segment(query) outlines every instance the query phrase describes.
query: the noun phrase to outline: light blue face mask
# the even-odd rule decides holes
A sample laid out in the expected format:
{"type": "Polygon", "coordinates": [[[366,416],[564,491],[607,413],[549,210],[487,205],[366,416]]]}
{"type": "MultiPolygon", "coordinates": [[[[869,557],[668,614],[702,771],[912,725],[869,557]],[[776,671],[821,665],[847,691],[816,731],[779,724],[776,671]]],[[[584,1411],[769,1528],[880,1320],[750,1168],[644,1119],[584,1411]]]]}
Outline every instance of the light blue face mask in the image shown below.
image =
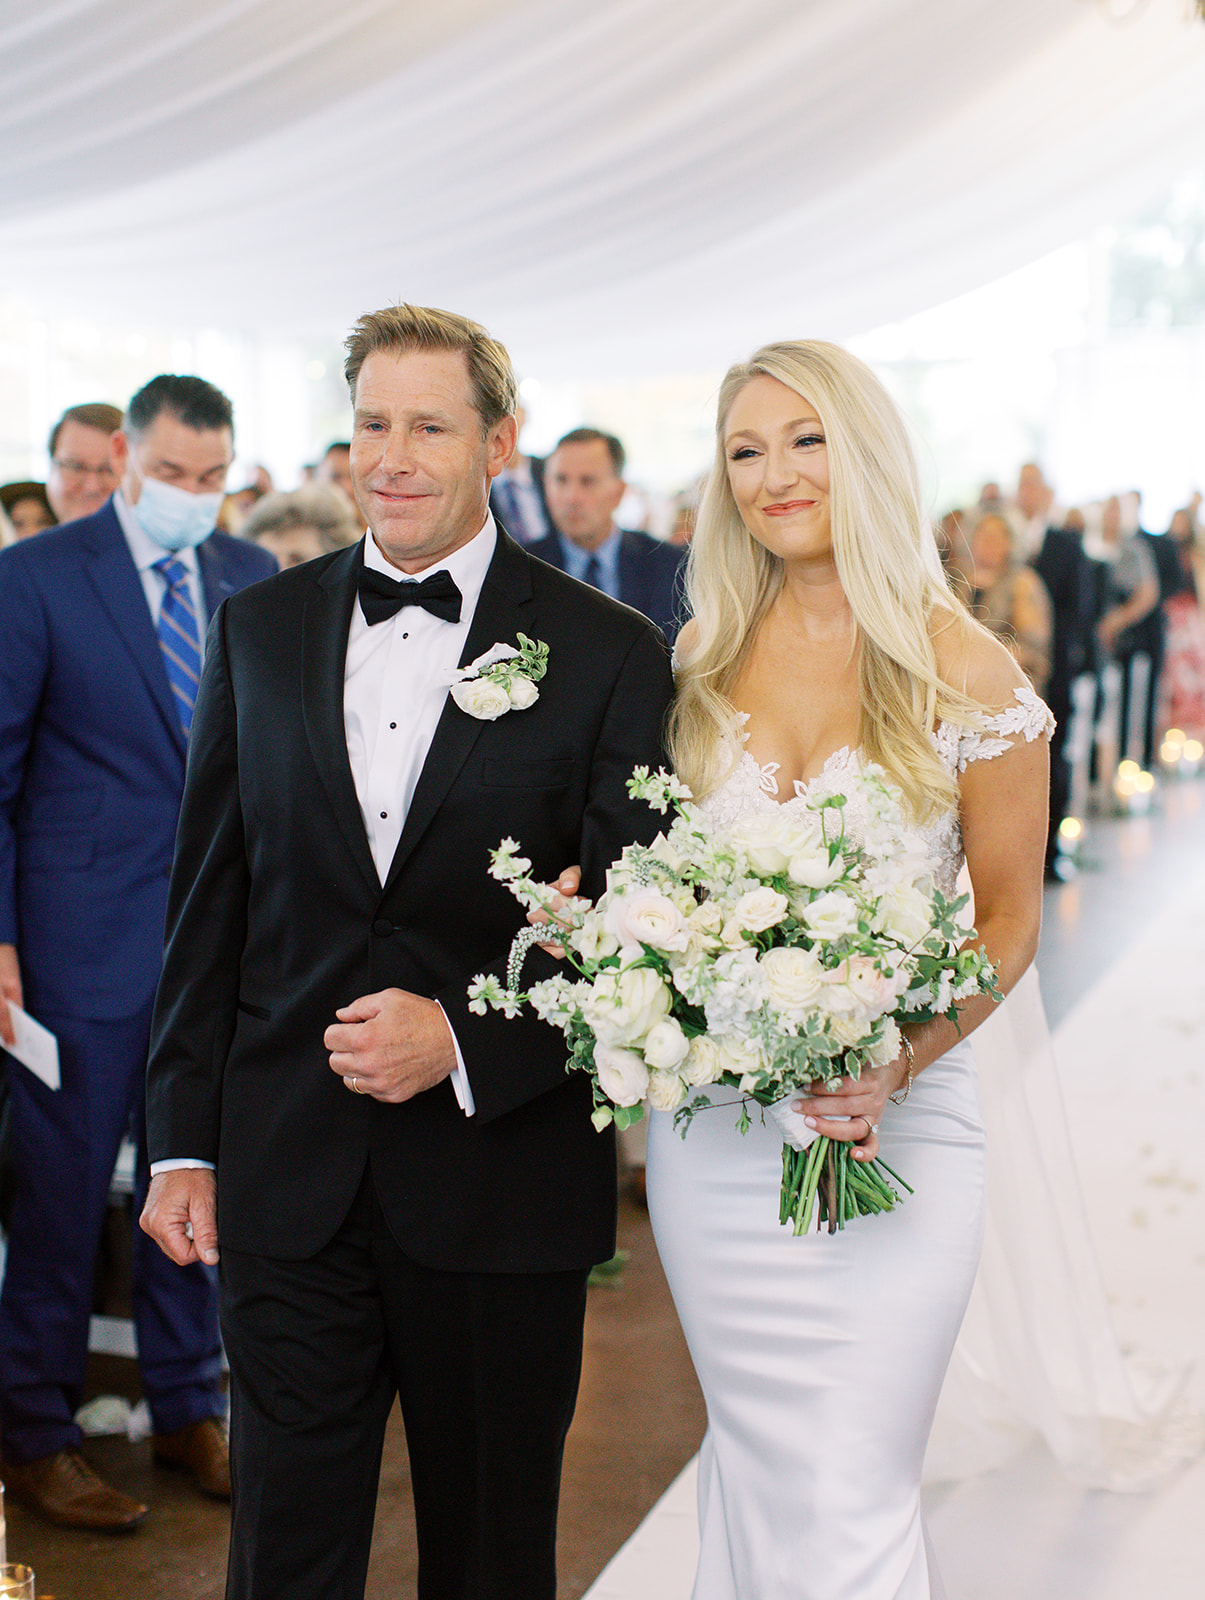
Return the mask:
{"type": "Polygon", "coordinates": [[[223,497],[221,492],[195,494],[153,478],[143,476],[139,498],[135,510],[139,525],[147,535],[164,549],[174,551],[198,545],[213,532],[223,497]]]}

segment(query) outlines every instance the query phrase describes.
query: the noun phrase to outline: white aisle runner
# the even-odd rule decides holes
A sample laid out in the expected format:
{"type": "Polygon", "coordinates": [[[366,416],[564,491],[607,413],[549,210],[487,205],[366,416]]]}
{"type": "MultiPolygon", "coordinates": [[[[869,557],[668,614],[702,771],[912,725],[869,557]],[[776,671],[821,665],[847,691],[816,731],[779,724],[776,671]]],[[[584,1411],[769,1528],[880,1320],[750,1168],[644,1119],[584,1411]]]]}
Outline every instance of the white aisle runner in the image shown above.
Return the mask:
{"type": "MultiPolygon", "coordinates": [[[[1199,880],[1097,983],[1055,1033],[1055,1048],[1080,1174],[1117,1332],[1124,1348],[1190,1368],[1187,1390],[1195,1409],[1205,1412],[1205,880],[1199,880]]],[[[1128,1495],[1088,1490],[1068,1481],[1039,1442],[1006,1466],[956,1485],[932,1488],[925,1496],[931,1534],[950,1600],[1146,1600],[1183,1600],[1201,1594],[1205,1557],[1205,1457],[1151,1492],[1128,1495]]],[[[584,1600],[689,1600],[697,1549],[693,1460],[592,1586],[584,1600]]]]}

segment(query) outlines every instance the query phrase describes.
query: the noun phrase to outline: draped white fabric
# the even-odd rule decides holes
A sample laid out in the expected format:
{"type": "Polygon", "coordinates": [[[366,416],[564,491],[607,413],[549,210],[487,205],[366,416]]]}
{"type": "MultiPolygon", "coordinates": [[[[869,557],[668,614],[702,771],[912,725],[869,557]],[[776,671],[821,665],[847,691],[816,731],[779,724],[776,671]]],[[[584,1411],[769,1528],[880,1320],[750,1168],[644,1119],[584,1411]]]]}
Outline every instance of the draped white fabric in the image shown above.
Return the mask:
{"type": "Polygon", "coordinates": [[[0,0],[0,287],[105,319],[269,332],[339,334],[359,311],[402,297],[466,309],[507,339],[528,371],[642,373],[722,364],[762,337],[814,332],[843,337],[970,289],[1113,217],[1199,159],[1205,144],[1205,25],[1187,23],[1184,0],[1149,0],[1128,26],[1113,26],[1089,0],[744,0],[737,6],[688,0],[614,0],[602,7],[547,0],[214,0],[200,7],[173,0],[0,0]]]}

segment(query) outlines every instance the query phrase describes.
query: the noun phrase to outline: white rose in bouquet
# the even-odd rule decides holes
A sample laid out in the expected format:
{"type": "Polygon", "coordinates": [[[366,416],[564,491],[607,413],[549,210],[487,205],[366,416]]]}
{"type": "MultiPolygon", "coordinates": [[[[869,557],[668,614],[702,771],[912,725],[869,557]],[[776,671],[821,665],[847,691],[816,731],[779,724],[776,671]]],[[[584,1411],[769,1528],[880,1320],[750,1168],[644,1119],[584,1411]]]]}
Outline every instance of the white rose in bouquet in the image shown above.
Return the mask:
{"type": "Polygon", "coordinates": [[[643,1055],[648,1066],[658,1072],[671,1072],[679,1067],[687,1055],[690,1043],[680,1026],[674,1019],[667,1017],[653,1026],[644,1042],[643,1055]]]}
{"type": "Polygon", "coordinates": [[[468,714],[479,720],[495,720],[511,709],[511,700],[506,688],[488,678],[477,678],[456,683],[451,686],[452,697],[458,706],[468,714]]]}
{"type": "Polygon", "coordinates": [[[509,705],[514,709],[527,709],[539,698],[539,690],[531,680],[522,676],[518,676],[511,681],[508,691],[509,705]]]}
{"type": "Polygon", "coordinates": [[[798,947],[775,947],[761,956],[760,961],[770,1001],[777,1010],[787,1012],[805,1009],[814,1002],[824,982],[824,967],[815,952],[798,947]]]}
{"type": "Polygon", "coordinates": [[[818,889],[826,888],[842,876],[845,869],[844,858],[840,852],[830,861],[827,845],[818,837],[792,854],[787,868],[788,876],[792,882],[803,887],[818,889]]]}
{"type": "Polygon", "coordinates": [[[682,913],[674,901],[652,888],[636,888],[609,899],[605,911],[605,926],[619,941],[620,946],[644,944],[660,950],[679,950],[685,947],[687,939],[682,913]]]}
{"type": "Polygon", "coordinates": [[[648,1068],[639,1054],[631,1050],[597,1044],[594,1051],[594,1063],[600,1087],[606,1095],[615,1105],[625,1107],[636,1105],[644,1098],[649,1082],[648,1068]]]}
{"type": "Polygon", "coordinates": [[[787,830],[787,820],[782,815],[770,812],[751,814],[742,819],[730,830],[730,841],[743,853],[753,872],[760,876],[773,876],[786,870],[790,854],[784,846],[787,830]]]}
{"type": "Polygon", "coordinates": [[[690,1041],[689,1050],[680,1070],[683,1081],[690,1087],[698,1087],[715,1082],[724,1068],[723,1056],[715,1041],[706,1035],[699,1035],[690,1041]]]}
{"type": "Polygon", "coordinates": [[[597,1037],[609,1045],[630,1045],[640,1042],[657,1022],[670,1013],[672,1003],[671,996],[657,972],[648,967],[627,967],[617,970],[609,969],[599,974],[589,995],[583,1003],[583,1016],[597,1037]]]}
{"type": "Polygon", "coordinates": [[[814,937],[823,941],[830,941],[844,937],[857,929],[859,913],[857,902],[848,895],[838,891],[829,891],[819,895],[805,908],[801,910],[800,919],[814,937]]]}
{"type": "Polygon", "coordinates": [[[647,1091],[647,1097],[651,1105],[659,1111],[670,1112],[677,1110],[686,1097],[686,1087],[676,1073],[654,1071],[649,1076],[647,1091]]]}
{"type": "Polygon", "coordinates": [[[905,948],[910,948],[920,942],[929,931],[931,924],[931,903],[927,896],[911,884],[900,884],[887,891],[880,902],[873,924],[875,932],[884,932],[905,948]]]}
{"type": "Polygon", "coordinates": [[[733,908],[731,920],[741,929],[755,933],[764,931],[774,926],[788,914],[789,906],[786,896],[768,886],[761,886],[740,896],[733,908]]]}

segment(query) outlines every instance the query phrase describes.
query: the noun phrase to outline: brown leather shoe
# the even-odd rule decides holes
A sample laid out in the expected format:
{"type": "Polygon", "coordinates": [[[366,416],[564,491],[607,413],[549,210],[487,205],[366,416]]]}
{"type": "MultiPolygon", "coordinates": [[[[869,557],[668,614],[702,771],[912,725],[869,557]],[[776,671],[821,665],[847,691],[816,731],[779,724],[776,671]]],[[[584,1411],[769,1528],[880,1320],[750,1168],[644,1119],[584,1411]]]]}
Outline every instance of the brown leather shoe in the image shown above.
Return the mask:
{"type": "Polygon", "coordinates": [[[113,1488],[96,1473],[78,1450],[66,1448],[51,1455],[22,1464],[5,1461],[0,1465],[5,1491],[11,1499],[58,1526],[95,1531],[126,1532],[136,1528],[147,1516],[147,1507],[113,1488]]]}
{"type": "Polygon", "coordinates": [[[153,1441],[153,1458],[159,1465],[189,1472],[196,1486],[206,1495],[225,1500],[232,1498],[227,1437],[222,1425],[216,1418],[207,1418],[168,1434],[155,1435],[153,1441]]]}

